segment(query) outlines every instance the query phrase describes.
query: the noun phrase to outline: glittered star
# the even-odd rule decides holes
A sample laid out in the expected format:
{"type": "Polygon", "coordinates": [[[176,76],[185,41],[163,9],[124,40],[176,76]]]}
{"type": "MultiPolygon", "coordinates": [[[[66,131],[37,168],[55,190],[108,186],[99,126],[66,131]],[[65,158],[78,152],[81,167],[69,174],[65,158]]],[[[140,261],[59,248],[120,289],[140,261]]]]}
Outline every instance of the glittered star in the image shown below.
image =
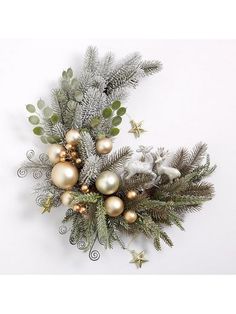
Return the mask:
{"type": "Polygon", "coordinates": [[[142,133],[146,132],[142,127],[143,121],[139,122],[136,122],[133,120],[130,121],[131,126],[131,130],[130,128],[129,133],[133,133],[135,137],[135,138],[139,138],[142,133]]]}
{"type": "Polygon", "coordinates": [[[52,197],[48,197],[45,201],[42,207],[42,214],[44,214],[46,212],[50,213],[51,209],[53,204],[52,197]]]}
{"type": "Polygon", "coordinates": [[[143,263],[148,262],[148,261],[149,260],[145,259],[144,252],[145,251],[143,251],[139,253],[138,253],[135,251],[131,251],[131,253],[133,257],[133,259],[129,262],[132,263],[136,264],[137,268],[141,268],[143,263]]]}

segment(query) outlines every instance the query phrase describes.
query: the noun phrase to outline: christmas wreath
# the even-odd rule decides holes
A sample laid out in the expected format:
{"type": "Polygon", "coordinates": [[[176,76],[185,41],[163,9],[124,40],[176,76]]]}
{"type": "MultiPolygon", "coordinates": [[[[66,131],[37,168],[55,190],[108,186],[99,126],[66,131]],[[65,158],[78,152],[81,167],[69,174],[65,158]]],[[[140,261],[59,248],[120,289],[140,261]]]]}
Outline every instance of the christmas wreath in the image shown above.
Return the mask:
{"type": "MultiPolygon", "coordinates": [[[[175,225],[183,231],[182,222],[185,213],[199,210],[204,202],[211,199],[214,193],[213,185],[203,180],[215,170],[215,166],[211,166],[206,144],[198,143],[191,152],[182,147],[171,157],[165,149],[140,146],[137,150],[138,155],[134,156],[130,148],[126,146],[112,153],[114,139],[119,133],[119,127],[127,110],[122,104],[126,97],[128,87],[136,87],[142,77],[151,75],[161,70],[161,63],[157,61],[142,61],[138,52],[115,64],[113,54],[108,54],[99,60],[96,48],[89,47],[86,52],[83,65],[76,79],[71,68],[63,72],[59,88],[53,90],[53,101],[49,107],[41,98],[36,105],[28,104],[26,108],[29,114],[28,120],[33,126],[33,132],[43,143],[48,145],[48,154],[41,153],[36,160],[34,150],[27,151],[27,160],[18,171],[19,177],[24,177],[30,172],[35,179],[43,179],[35,186],[36,202],[42,209],[42,213],[50,212],[52,207],[57,207],[62,204],[67,207],[59,232],[63,234],[70,232],[69,242],[80,249],[89,252],[90,259],[97,260],[101,254],[93,247],[97,241],[106,248],[112,248],[114,241],[118,242],[122,248],[130,251],[133,257],[131,261],[139,268],[146,260],[144,253],[131,250],[124,242],[124,234],[134,237],[141,233],[152,240],[157,251],[161,249],[161,240],[172,248],[172,241],[164,230],[165,226],[175,225]]],[[[137,138],[145,131],[142,126],[142,122],[136,122],[130,118],[131,132],[137,138]]]]}

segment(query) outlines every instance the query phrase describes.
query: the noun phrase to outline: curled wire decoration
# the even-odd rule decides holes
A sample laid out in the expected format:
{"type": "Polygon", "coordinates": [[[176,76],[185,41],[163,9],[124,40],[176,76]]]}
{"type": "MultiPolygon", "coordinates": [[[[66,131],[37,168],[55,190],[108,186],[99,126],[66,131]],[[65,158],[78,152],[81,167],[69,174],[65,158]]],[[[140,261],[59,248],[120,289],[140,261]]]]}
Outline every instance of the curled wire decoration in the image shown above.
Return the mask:
{"type": "Polygon", "coordinates": [[[72,236],[70,236],[69,241],[71,245],[76,245],[76,241],[74,237],[72,236]]]}
{"type": "Polygon", "coordinates": [[[47,179],[51,179],[51,169],[48,169],[45,173],[45,175],[47,179]]]}
{"type": "Polygon", "coordinates": [[[84,239],[80,239],[77,244],[77,248],[80,250],[85,250],[87,248],[87,244],[85,240],[84,239]]]}
{"type": "Polygon", "coordinates": [[[74,213],[73,209],[70,208],[66,211],[65,216],[67,217],[72,216],[74,213]]]}
{"type": "Polygon", "coordinates": [[[42,207],[44,205],[45,199],[45,195],[40,194],[40,195],[37,196],[35,200],[37,205],[40,207],[42,207]]]}
{"type": "Polygon", "coordinates": [[[89,257],[92,261],[96,261],[100,258],[100,254],[98,250],[90,250],[89,253],[89,257]]]}
{"type": "Polygon", "coordinates": [[[49,162],[49,158],[47,154],[43,153],[42,152],[39,156],[39,159],[42,164],[48,163],[49,162]]]}
{"type": "Polygon", "coordinates": [[[37,169],[33,171],[33,178],[35,179],[39,179],[43,176],[43,172],[39,169],[37,169]]]}
{"type": "Polygon", "coordinates": [[[17,171],[17,173],[18,177],[23,178],[26,176],[27,176],[28,172],[27,168],[23,167],[20,167],[17,171]]]}
{"type": "Polygon", "coordinates": [[[64,225],[61,225],[59,228],[59,233],[62,235],[66,234],[68,232],[68,228],[64,225]]]}
{"type": "Polygon", "coordinates": [[[33,157],[34,159],[35,154],[34,150],[30,150],[26,152],[26,156],[29,161],[32,161],[33,157]]]}

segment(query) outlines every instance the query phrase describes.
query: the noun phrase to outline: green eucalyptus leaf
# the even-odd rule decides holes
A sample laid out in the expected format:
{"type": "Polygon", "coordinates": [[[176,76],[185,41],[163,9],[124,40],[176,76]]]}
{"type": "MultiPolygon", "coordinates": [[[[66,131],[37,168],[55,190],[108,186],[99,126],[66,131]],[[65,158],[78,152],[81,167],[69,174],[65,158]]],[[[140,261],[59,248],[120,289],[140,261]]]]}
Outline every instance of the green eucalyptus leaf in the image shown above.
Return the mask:
{"type": "Polygon", "coordinates": [[[126,108],[124,107],[120,107],[117,111],[117,115],[119,116],[123,116],[126,112],[126,108]]]}
{"type": "Polygon", "coordinates": [[[40,120],[38,116],[34,115],[33,115],[28,118],[28,119],[31,124],[35,125],[39,124],[40,120]]]}
{"type": "Polygon", "coordinates": [[[46,137],[45,136],[41,136],[40,139],[42,143],[47,144],[48,142],[46,137]]]}
{"type": "Polygon", "coordinates": [[[76,91],[74,96],[76,101],[78,102],[82,101],[83,97],[83,93],[80,91],[78,90],[76,91]]]}
{"type": "Polygon", "coordinates": [[[73,76],[73,72],[71,68],[68,68],[67,71],[67,76],[70,78],[74,77],[73,76]]]}
{"type": "Polygon", "coordinates": [[[61,82],[61,86],[63,90],[68,90],[70,87],[69,82],[67,80],[63,79],[61,82]]]}
{"type": "Polygon", "coordinates": [[[51,117],[50,119],[53,124],[54,124],[58,123],[59,119],[59,116],[58,115],[54,113],[51,117]]]}
{"type": "Polygon", "coordinates": [[[54,136],[47,136],[47,139],[48,143],[52,144],[57,143],[59,143],[61,141],[60,137],[54,136]]]}
{"type": "Polygon", "coordinates": [[[71,86],[74,90],[78,85],[78,80],[75,78],[74,77],[71,81],[71,86]]]}
{"type": "Polygon", "coordinates": [[[43,109],[43,113],[46,118],[50,118],[53,114],[53,112],[52,108],[48,107],[46,107],[43,109]]]}
{"type": "Polygon", "coordinates": [[[44,134],[44,129],[43,128],[38,126],[39,127],[35,127],[33,130],[33,132],[34,134],[39,136],[44,134]]]}
{"type": "Polygon", "coordinates": [[[121,104],[121,102],[117,100],[118,101],[114,101],[111,106],[113,110],[118,110],[116,109],[120,108],[121,104]]]}
{"type": "Polygon", "coordinates": [[[100,118],[99,117],[95,117],[91,120],[90,124],[92,128],[93,128],[97,127],[100,123],[100,118]]]}
{"type": "Polygon", "coordinates": [[[117,126],[122,122],[122,118],[119,116],[115,116],[112,120],[112,124],[113,126],[117,126]]]}
{"type": "Polygon", "coordinates": [[[42,110],[45,106],[45,102],[41,99],[37,102],[37,105],[38,109],[42,110]]]}
{"type": "Polygon", "coordinates": [[[109,107],[108,107],[104,109],[102,113],[103,117],[106,119],[111,117],[112,115],[112,109],[109,107]]]}
{"type": "Polygon", "coordinates": [[[68,76],[67,75],[67,71],[63,71],[62,74],[62,78],[66,80],[67,80],[68,76]]]}
{"type": "Polygon", "coordinates": [[[27,104],[29,105],[26,105],[26,110],[31,113],[34,113],[36,110],[35,106],[31,104],[27,104]]]}
{"type": "Polygon", "coordinates": [[[117,128],[111,128],[110,131],[110,135],[113,136],[117,136],[119,134],[120,130],[117,128]]]}

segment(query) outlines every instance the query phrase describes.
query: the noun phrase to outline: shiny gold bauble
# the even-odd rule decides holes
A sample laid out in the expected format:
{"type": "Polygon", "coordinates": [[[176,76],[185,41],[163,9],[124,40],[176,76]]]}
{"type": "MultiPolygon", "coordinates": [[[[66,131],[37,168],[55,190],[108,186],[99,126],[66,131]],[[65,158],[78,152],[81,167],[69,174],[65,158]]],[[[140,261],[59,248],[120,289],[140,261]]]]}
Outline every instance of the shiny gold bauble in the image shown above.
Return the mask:
{"type": "Polygon", "coordinates": [[[76,151],[72,151],[71,154],[70,154],[73,159],[76,159],[78,157],[78,153],[76,151]]]}
{"type": "Polygon", "coordinates": [[[65,162],[60,162],[55,165],[52,170],[51,177],[52,180],[54,184],[58,187],[62,189],[68,189],[72,187],[77,183],[79,175],[78,169],[74,165],[67,161],[65,162]]]}
{"type": "Polygon", "coordinates": [[[76,204],[73,206],[73,210],[76,212],[79,212],[81,208],[82,207],[78,204],[76,204]]]}
{"type": "Polygon", "coordinates": [[[124,202],[118,197],[115,196],[111,196],[107,198],[104,203],[105,209],[107,214],[112,217],[116,217],[120,215],[124,210],[124,202]]]}
{"type": "Polygon", "coordinates": [[[69,151],[73,149],[74,148],[72,144],[66,144],[65,148],[69,151]]]}
{"type": "Polygon", "coordinates": [[[73,199],[73,197],[69,191],[67,191],[63,193],[60,198],[61,198],[61,201],[63,205],[68,206],[70,205],[73,199]]]}
{"type": "Polygon", "coordinates": [[[126,195],[128,199],[132,200],[136,198],[137,196],[137,192],[133,190],[129,190],[131,191],[128,191],[126,195]]]}
{"type": "Polygon", "coordinates": [[[48,152],[49,160],[54,164],[58,163],[60,160],[61,155],[64,151],[65,153],[65,148],[61,145],[57,144],[53,144],[49,146],[48,152]]]}
{"type": "Polygon", "coordinates": [[[65,139],[67,143],[73,145],[77,145],[79,143],[80,137],[80,132],[79,134],[78,130],[74,129],[72,129],[66,133],[65,139]]]}
{"type": "Polygon", "coordinates": [[[99,154],[107,154],[111,152],[113,146],[112,142],[110,138],[106,138],[107,137],[97,140],[96,145],[96,149],[99,154]]]}
{"type": "Polygon", "coordinates": [[[137,220],[137,216],[136,212],[132,210],[129,210],[124,213],[124,218],[127,223],[133,223],[137,220]]]}
{"type": "Polygon", "coordinates": [[[60,162],[65,162],[66,160],[66,158],[62,157],[60,157],[60,162]]]}
{"type": "Polygon", "coordinates": [[[95,184],[98,191],[103,194],[106,195],[110,195],[114,193],[118,190],[120,184],[120,180],[117,174],[111,171],[105,171],[101,173],[96,180],[95,184]]]}
{"type": "Polygon", "coordinates": [[[62,158],[65,158],[67,154],[65,150],[63,150],[60,154],[61,159],[62,158]]]}

